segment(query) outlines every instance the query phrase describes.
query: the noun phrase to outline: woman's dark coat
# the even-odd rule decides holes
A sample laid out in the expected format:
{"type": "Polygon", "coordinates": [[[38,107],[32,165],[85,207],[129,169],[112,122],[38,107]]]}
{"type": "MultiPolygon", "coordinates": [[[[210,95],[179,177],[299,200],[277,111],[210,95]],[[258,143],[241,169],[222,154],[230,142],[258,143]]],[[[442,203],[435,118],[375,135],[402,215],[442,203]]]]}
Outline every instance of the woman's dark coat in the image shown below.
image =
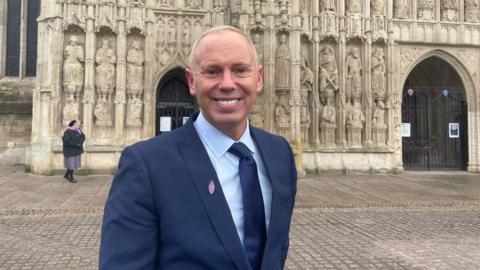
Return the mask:
{"type": "Polygon", "coordinates": [[[64,157],[68,157],[75,156],[82,154],[84,152],[83,147],[83,143],[85,140],[85,135],[74,130],[67,129],[64,133],[63,138],[62,136],[63,144],[63,151],[64,157]]]}

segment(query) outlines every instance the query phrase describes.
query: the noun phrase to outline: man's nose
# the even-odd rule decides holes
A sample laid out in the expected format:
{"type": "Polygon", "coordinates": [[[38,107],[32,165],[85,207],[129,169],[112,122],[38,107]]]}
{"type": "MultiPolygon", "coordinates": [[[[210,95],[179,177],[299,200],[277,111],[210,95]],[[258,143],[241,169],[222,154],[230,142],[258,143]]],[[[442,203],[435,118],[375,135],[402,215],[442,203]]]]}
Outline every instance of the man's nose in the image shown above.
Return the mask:
{"type": "Polygon", "coordinates": [[[235,86],[234,77],[231,71],[224,71],[221,83],[221,89],[227,90],[231,90],[235,89],[235,86]]]}

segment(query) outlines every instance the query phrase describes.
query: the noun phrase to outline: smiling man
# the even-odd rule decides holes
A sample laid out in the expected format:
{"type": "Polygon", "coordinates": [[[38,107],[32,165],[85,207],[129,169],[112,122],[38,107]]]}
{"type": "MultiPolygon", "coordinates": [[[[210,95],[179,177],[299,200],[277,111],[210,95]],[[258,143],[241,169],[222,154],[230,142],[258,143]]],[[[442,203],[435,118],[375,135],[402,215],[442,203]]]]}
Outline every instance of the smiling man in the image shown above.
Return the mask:
{"type": "Polygon", "coordinates": [[[262,88],[262,67],[258,63],[254,46],[250,39],[237,29],[229,26],[220,26],[206,31],[193,45],[190,60],[191,68],[186,70],[190,93],[195,96],[200,107],[200,112],[193,115],[185,125],[169,133],[127,147],[123,152],[105,208],[100,251],[100,269],[205,269],[234,270],[283,269],[288,249],[289,232],[296,191],[296,174],[294,158],[288,142],[281,137],[267,133],[248,124],[248,114],[262,88]]]}

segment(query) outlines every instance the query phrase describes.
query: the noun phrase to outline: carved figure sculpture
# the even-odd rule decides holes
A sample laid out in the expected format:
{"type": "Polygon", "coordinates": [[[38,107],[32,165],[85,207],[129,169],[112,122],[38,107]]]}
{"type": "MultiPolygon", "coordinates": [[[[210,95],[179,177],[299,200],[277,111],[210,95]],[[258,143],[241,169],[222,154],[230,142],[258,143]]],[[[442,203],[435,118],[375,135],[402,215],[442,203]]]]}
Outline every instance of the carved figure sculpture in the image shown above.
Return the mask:
{"type": "Polygon", "coordinates": [[[127,106],[126,125],[126,126],[133,127],[140,127],[142,124],[141,115],[142,111],[142,107],[143,105],[141,99],[137,97],[135,97],[130,99],[127,106]]]}
{"type": "Polygon", "coordinates": [[[378,48],[374,50],[374,51],[372,59],[372,91],[374,95],[374,97],[379,98],[383,98],[385,95],[385,69],[386,69],[385,65],[384,54],[383,49],[378,48]]]}
{"type": "Polygon", "coordinates": [[[385,106],[382,100],[383,99],[379,99],[376,106],[372,116],[372,122],[373,140],[375,145],[385,145],[385,132],[387,127],[385,123],[385,106]]]}
{"type": "Polygon", "coordinates": [[[385,1],[383,0],[371,0],[371,15],[374,16],[383,16],[384,14],[384,9],[385,1]]]}
{"type": "Polygon", "coordinates": [[[264,110],[263,112],[264,106],[263,101],[261,97],[257,95],[257,99],[250,112],[249,119],[252,125],[260,128],[264,127],[264,110]]]}
{"type": "MultiPolygon", "coordinates": [[[[63,80],[64,90],[70,95],[75,95],[79,94],[83,86],[84,76],[84,69],[83,64],[84,60],[84,52],[83,48],[77,44],[78,39],[73,34],[70,38],[70,42],[65,48],[64,54],[65,58],[63,68],[63,80]]],[[[76,117],[71,119],[77,119],[76,117]]]]}
{"type": "Polygon", "coordinates": [[[282,34],[280,37],[280,46],[276,49],[275,76],[276,89],[289,89],[290,85],[290,54],[289,49],[286,44],[286,35],[282,34]]]}
{"type": "Polygon", "coordinates": [[[408,17],[408,1],[406,0],[395,0],[394,3],[394,17],[400,19],[407,19],[408,17]]]}
{"type": "Polygon", "coordinates": [[[312,71],[308,66],[306,61],[304,57],[302,57],[301,62],[301,80],[300,84],[301,106],[301,124],[305,125],[309,125],[310,123],[309,103],[310,97],[313,87],[314,75],[312,71]]]}
{"type": "Polygon", "coordinates": [[[338,86],[337,82],[338,78],[338,70],[336,60],[334,55],[332,51],[329,47],[325,47],[321,50],[320,59],[320,77],[319,75],[320,80],[319,85],[322,98],[323,100],[325,93],[332,92],[338,90],[338,86]]]}
{"type": "Polygon", "coordinates": [[[324,11],[330,11],[334,12],[336,9],[336,1],[334,0],[321,0],[321,9],[324,11]]]}
{"type": "Polygon", "coordinates": [[[361,138],[363,126],[365,122],[365,118],[364,114],[361,109],[361,106],[358,100],[355,100],[353,106],[348,115],[346,123],[347,129],[347,138],[348,142],[351,147],[356,147],[361,146],[361,138]]]}
{"type": "Polygon", "coordinates": [[[431,20],[433,17],[433,0],[419,0],[417,5],[418,13],[418,18],[422,20],[431,20]]]}
{"type": "Polygon", "coordinates": [[[127,95],[132,96],[140,97],[143,93],[143,89],[144,67],[143,68],[144,61],[144,56],[143,52],[140,47],[140,41],[133,41],[131,49],[127,52],[127,95]]]}
{"type": "Polygon", "coordinates": [[[360,97],[362,93],[361,86],[362,74],[361,76],[362,66],[359,50],[358,48],[352,48],[349,55],[346,60],[346,66],[347,70],[346,74],[347,82],[347,86],[346,90],[347,98],[350,99],[353,97],[360,97]]]}
{"type": "Polygon", "coordinates": [[[95,119],[96,119],[95,124],[99,126],[110,126],[112,125],[111,104],[105,97],[100,97],[97,101],[97,103],[94,109],[94,113],[95,119]]]}
{"type": "Polygon", "coordinates": [[[322,110],[320,124],[320,129],[321,141],[324,146],[330,147],[335,146],[335,141],[336,119],[336,110],[333,104],[333,95],[329,94],[326,99],[326,103],[322,110]]]}
{"type": "Polygon", "coordinates": [[[447,21],[455,21],[457,20],[457,16],[458,4],[457,0],[442,0],[441,5],[442,16],[442,20],[447,21]]]}
{"type": "Polygon", "coordinates": [[[99,48],[96,53],[95,60],[97,65],[96,70],[96,76],[95,83],[97,92],[100,96],[109,95],[113,93],[115,81],[115,70],[116,56],[114,51],[109,46],[109,40],[104,39],[102,43],[102,47],[99,48]]]}
{"type": "Polygon", "coordinates": [[[346,0],[347,10],[348,13],[360,13],[362,12],[361,1],[362,0],[346,0]]]}
{"type": "Polygon", "coordinates": [[[465,21],[468,22],[479,22],[479,16],[480,8],[479,10],[480,3],[479,5],[479,0],[465,0],[465,4],[464,2],[465,8],[465,21]]]}
{"type": "Polygon", "coordinates": [[[67,95],[65,98],[65,105],[62,113],[63,115],[63,120],[65,124],[66,124],[72,120],[70,119],[79,119],[79,105],[76,100],[74,96],[75,95],[67,95]]]}
{"type": "Polygon", "coordinates": [[[286,94],[282,94],[279,98],[275,107],[274,113],[275,117],[275,123],[278,129],[279,128],[289,128],[290,126],[290,107],[289,107],[286,94]]]}

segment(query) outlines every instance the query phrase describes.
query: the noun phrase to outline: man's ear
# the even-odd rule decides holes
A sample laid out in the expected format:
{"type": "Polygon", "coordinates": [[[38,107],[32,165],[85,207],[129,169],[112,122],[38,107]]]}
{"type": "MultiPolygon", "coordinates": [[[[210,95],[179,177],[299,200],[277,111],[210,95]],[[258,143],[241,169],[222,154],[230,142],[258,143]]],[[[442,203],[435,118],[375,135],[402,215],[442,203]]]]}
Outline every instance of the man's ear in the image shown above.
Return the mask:
{"type": "Polygon", "coordinates": [[[261,65],[259,65],[257,71],[257,93],[260,93],[262,91],[263,87],[263,66],[261,65]]]}
{"type": "Polygon", "coordinates": [[[193,71],[189,68],[188,67],[185,71],[185,73],[189,87],[189,91],[192,96],[195,96],[196,90],[195,92],[194,76],[193,71]]]}

